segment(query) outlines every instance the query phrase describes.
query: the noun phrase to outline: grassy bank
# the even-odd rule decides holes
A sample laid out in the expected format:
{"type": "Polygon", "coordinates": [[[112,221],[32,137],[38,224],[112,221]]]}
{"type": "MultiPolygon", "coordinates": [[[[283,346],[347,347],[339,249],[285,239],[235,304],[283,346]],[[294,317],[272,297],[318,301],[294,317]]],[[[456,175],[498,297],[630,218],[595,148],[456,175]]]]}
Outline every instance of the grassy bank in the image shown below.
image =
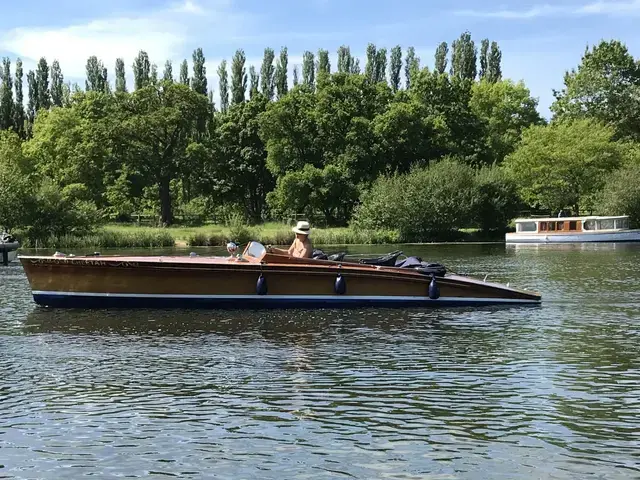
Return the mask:
{"type": "MultiPolygon", "coordinates": [[[[208,225],[200,227],[174,227],[162,228],[144,227],[127,224],[110,224],[99,229],[93,234],[82,236],[67,235],[62,237],[51,237],[35,244],[25,239],[21,240],[23,248],[131,248],[224,246],[230,239],[241,245],[251,240],[256,240],[264,244],[279,245],[289,245],[294,237],[290,227],[279,223],[268,223],[263,225],[253,227],[241,225],[229,227],[217,225],[208,225]]],[[[314,246],[333,245],[362,245],[408,243],[492,241],[501,241],[505,238],[501,232],[482,232],[475,229],[468,229],[434,233],[423,238],[401,238],[396,231],[371,231],[348,228],[328,228],[324,229],[313,229],[312,236],[314,246]]]]}

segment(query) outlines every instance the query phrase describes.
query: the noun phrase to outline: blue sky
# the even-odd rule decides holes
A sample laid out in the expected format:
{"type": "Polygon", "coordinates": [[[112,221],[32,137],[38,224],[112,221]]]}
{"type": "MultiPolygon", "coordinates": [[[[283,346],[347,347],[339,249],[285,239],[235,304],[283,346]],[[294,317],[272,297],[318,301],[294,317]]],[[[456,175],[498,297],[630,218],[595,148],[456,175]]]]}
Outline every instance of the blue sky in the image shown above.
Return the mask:
{"type": "Polygon", "coordinates": [[[289,49],[290,67],[299,62],[305,50],[329,49],[335,66],[335,52],[341,44],[349,45],[364,66],[366,44],[371,42],[389,49],[395,45],[414,46],[424,65],[432,66],[435,47],[442,41],[450,42],[467,29],[477,43],[486,37],[499,43],[503,52],[503,72],[505,77],[525,81],[534,96],[540,98],[540,112],[548,117],[548,108],[553,100],[552,88],[561,89],[564,71],[577,65],[586,45],[613,38],[623,40],[635,56],[640,58],[640,0],[551,0],[547,3],[527,0],[480,1],[466,0],[433,1],[407,0],[394,2],[375,0],[274,0],[270,2],[250,0],[112,0],[105,2],[78,0],[29,0],[29,8],[18,2],[5,3],[0,21],[0,55],[23,59],[26,70],[32,68],[39,57],[59,60],[66,80],[84,82],[84,66],[89,55],[97,55],[109,68],[112,79],[115,58],[124,57],[128,69],[139,49],[145,49],[161,71],[166,59],[172,59],[177,73],[177,62],[190,57],[194,48],[202,46],[207,60],[208,77],[217,91],[216,67],[223,58],[230,59],[237,48],[244,48],[249,62],[259,68],[264,47],[269,46],[277,50],[285,44],[289,49]]]}

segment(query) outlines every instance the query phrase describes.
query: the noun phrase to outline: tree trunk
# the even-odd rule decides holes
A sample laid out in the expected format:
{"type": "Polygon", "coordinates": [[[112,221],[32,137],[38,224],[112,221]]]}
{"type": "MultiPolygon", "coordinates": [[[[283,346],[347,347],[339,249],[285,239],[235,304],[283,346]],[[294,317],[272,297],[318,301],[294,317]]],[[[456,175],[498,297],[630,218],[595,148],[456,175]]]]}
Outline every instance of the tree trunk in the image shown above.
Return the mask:
{"type": "Polygon", "coordinates": [[[171,225],[173,220],[172,211],[170,188],[170,177],[162,177],[159,184],[161,209],[161,223],[164,225],[171,225]]]}

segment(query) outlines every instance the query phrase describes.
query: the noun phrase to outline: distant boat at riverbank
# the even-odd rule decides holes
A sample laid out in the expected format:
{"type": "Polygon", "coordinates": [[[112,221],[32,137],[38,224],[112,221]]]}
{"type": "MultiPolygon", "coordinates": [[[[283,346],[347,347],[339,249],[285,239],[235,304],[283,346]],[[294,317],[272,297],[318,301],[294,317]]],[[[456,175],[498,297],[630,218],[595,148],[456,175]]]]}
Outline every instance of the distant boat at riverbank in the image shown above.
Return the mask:
{"type": "Polygon", "coordinates": [[[640,229],[629,229],[629,216],[591,216],[532,218],[522,218],[515,221],[516,231],[505,234],[506,243],[571,243],[594,242],[640,242],[640,229]]]}
{"type": "Polygon", "coordinates": [[[19,242],[12,236],[5,232],[0,232],[0,265],[7,264],[14,261],[17,256],[17,250],[20,246],[19,242]]]}

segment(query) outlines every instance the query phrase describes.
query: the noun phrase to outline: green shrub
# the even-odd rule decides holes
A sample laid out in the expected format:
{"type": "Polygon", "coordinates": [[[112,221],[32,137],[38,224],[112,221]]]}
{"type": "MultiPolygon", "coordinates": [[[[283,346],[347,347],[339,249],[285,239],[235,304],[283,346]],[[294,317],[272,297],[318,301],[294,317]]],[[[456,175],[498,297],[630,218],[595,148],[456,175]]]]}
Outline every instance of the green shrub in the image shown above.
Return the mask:
{"type": "Polygon", "coordinates": [[[472,222],[474,193],[474,170],[468,166],[447,158],[425,168],[415,169],[405,175],[379,178],[370,190],[363,195],[362,202],[356,212],[354,226],[366,230],[398,230],[401,241],[421,241],[432,236],[434,232],[440,232],[467,227],[472,222]]]}
{"type": "Polygon", "coordinates": [[[596,213],[603,215],[629,215],[630,222],[635,226],[640,225],[640,164],[631,164],[609,174],[606,179],[604,187],[597,197],[596,208],[596,213]]]}

